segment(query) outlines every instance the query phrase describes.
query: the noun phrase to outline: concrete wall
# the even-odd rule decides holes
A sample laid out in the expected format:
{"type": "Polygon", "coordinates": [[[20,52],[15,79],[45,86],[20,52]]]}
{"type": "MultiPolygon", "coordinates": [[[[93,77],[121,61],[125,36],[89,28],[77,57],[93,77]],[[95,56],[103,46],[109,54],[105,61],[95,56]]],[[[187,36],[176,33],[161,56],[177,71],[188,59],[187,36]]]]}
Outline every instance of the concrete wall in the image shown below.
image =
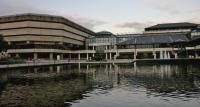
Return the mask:
{"type": "Polygon", "coordinates": [[[40,22],[33,21],[25,21],[21,22],[17,22],[7,23],[0,24],[0,34],[2,34],[4,35],[6,40],[9,41],[52,41],[59,42],[57,41],[68,43],[79,45],[83,45],[85,40],[85,38],[89,36],[90,35],[86,33],[78,30],[69,26],[65,25],[61,23],[40,22]]]}
{"type": "Polygon", "coordinates": [[[144,33],[166,33],[173,32],[171,33],[176,32],[190,32],[192,30],[190,29],[172,29],[174,30],[168,29],[164,29],[166,30],[156,30],[144,31],[144,33]]]}

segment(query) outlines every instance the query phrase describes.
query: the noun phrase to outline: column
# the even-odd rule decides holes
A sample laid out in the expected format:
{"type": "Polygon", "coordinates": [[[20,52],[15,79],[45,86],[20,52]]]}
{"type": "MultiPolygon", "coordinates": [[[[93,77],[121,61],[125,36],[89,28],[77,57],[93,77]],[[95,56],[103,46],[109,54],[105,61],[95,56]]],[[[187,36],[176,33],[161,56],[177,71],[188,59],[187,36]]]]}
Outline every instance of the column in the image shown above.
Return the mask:
{"type": "Polygon", "coordinates": [[[37,60],[38,58],[38,54],[36,53],[34,53],[34,60],[37,60]]]}
{"type": "Polygon", "coordinates": [[[96,47],[92,46],[92,50],[95,50],[95,48],[96,47]]]}
{"type": "Polygon", "coordinates": [[[168,52],[167,55],[168,59],[171,59],[170,52],[168,52]]]}
{"type": "Polygon", "coordinates": [[[71,53],[69,53],[69,60],[71,60],[71,53]]]}
{"type": "Polygon", "coordinates": [[[163,52],[164,51],[160,50],[160,59],[163,59],[163,52]]]}
{"type": "Polygon", "coordinates": [[[63,59],[63,54],[60,54],[60,59],[63,60],[64,58],[63,59]]]}
{"type": "Polygon", "coordinates": [[[176,53],[174,53],[175,57],[176,60],[178,58],[178,54],[176,53]]]}
{"type": "Polygon", "coordinates": [[[51,65],[49,68],[50,73],[51,72],[53,72],[53,67],[51,65]]]}
{"type": "Polygon", "coordinates": [[[156,52],[153,52],[154,59],[157,59],[156,52]]]}
{"type": "Polygon", "coordinates": [[[137,52],[134,52],[134,58],[136,61],[137,57],[137,52]]]}
{"type": "Polygon", "coordinates": [[[10,59],[11,55],[12,54],[7,54],[7,58],[8,56],[10,59]]]}
{"type": "Polygon", "coordinates": [[[89,60],[89,55],[90,54],[86,53],[86,59],[89,60]]]}
{"type": "Polygon", "coordinates": [[[118,55],[117,51],[116,54],[114,56],[114,60],[116,60],[118,55]]]}
{"type": "Polygon", "coordinates": [[[38,68],[34,68],[34,73],[37,73],[38,72],[38,68]]]}
{"type": "Polygon", "coordinates": [[[108,54],[106,52],[106,60],[108,60],[108,54]]]}
{"type": "Polygon", "coordinates": [[[81,70],[81,65],[82,64],[78,63],[78,67],[79,73],[81,70]]]}
{"type": "Polygon", "coordinates": [[[86,67],[88,73],[89,70],[89,65],[87,63],[86,67]]]}
{"type": "Polygon", "coordinates": [[[18,53],[16,53],[16,57],[19,58],[20,57],[18,53]]]}
{"type": "Polygon", "coordinates": [[[78,55],[78,60],[82,59],[81,58],[80,52],[78,55]]]}
{"type": "Polygon", "coordinates": [[[49,59],[51,60],[55,59],[53,57],[53,53],[50,53],[49,55],[49,59]]]}
{"type": "Polygon", "coordinates": [[[167,59],[167,51],[165,49],[164,54],[164,59],[167,59]]]}
{"type": "Polygon", "coordinates": [[[110,60],[112,60],[112,53],[110,53],[110,60]]]}
{"type": "Polygon", "coordinates": [[[198,58],[197,47],[198,46],[194,46],[194,55],[195,53],[194,57],[197,58],[198,58]]]}
{"type": "Polygon", "coordinates": [[[196,50],[195,53],[195,58],[198,58],[198,54],[196,50]]]}
{"type": "Polygon", "coordinates": [[[137,58],[137,48],[135,44],[134,48],[135,46],[134,55],[134,60],[138,59],[137,58]]]}

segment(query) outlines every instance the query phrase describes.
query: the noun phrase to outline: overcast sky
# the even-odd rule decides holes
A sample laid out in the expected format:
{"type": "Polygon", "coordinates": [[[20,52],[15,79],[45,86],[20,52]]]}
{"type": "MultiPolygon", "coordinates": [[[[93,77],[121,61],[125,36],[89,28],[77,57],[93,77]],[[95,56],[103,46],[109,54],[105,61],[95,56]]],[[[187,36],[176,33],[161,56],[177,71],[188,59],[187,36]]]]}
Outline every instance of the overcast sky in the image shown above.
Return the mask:
{"type": "Polygon", "coordinates": [[[0,0],[0,16],[8,15],[24,13],[35,13],[55,15],[63,16],[96,32],[105,30],[110,31],[114,33],[139,33],[143,31],[144,27],[159,23],[185,22],[189,22],[200,23],[200,0],[0,0]]]}

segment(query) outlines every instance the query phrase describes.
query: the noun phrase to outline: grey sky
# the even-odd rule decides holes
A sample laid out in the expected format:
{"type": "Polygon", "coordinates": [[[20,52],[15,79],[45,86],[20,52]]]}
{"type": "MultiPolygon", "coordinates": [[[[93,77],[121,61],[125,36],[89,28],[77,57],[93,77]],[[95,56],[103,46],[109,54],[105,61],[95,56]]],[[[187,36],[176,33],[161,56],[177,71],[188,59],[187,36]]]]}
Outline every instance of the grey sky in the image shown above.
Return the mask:
{"type": "Polygon", "coordinates": [[[106,30],[110,31],[114,33],[121,33],[132,32],[137,33],[142,31],[144,27],[159,23],[182,22],[187,22],[185,21],[191,22],[200,23],[200,0],[0,0],[0,16],[6,15],[24,13],[36,13],[45,14],[58,15],[63,16],[72,20],[94,31],[99,31],[106,30]]]}

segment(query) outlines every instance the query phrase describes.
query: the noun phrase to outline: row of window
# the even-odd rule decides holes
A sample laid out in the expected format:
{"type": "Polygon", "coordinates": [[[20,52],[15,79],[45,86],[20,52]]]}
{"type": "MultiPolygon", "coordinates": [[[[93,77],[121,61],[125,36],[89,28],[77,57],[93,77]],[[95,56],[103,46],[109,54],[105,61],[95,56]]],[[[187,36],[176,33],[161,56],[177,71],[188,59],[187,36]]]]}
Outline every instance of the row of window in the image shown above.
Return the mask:
{"type": "Polygon", "coordinates": [[[200,32],[192,32],[192,34],[190,35],[194,36],[198,36],[199,35],[200,37],[200,32]]]}
{"type": "Polygon", "coordinates": [[[88,39],[86,40],[86,44],[93,43],[116,43],[116,38],[91,38],[93,39],[88,39]]]}

